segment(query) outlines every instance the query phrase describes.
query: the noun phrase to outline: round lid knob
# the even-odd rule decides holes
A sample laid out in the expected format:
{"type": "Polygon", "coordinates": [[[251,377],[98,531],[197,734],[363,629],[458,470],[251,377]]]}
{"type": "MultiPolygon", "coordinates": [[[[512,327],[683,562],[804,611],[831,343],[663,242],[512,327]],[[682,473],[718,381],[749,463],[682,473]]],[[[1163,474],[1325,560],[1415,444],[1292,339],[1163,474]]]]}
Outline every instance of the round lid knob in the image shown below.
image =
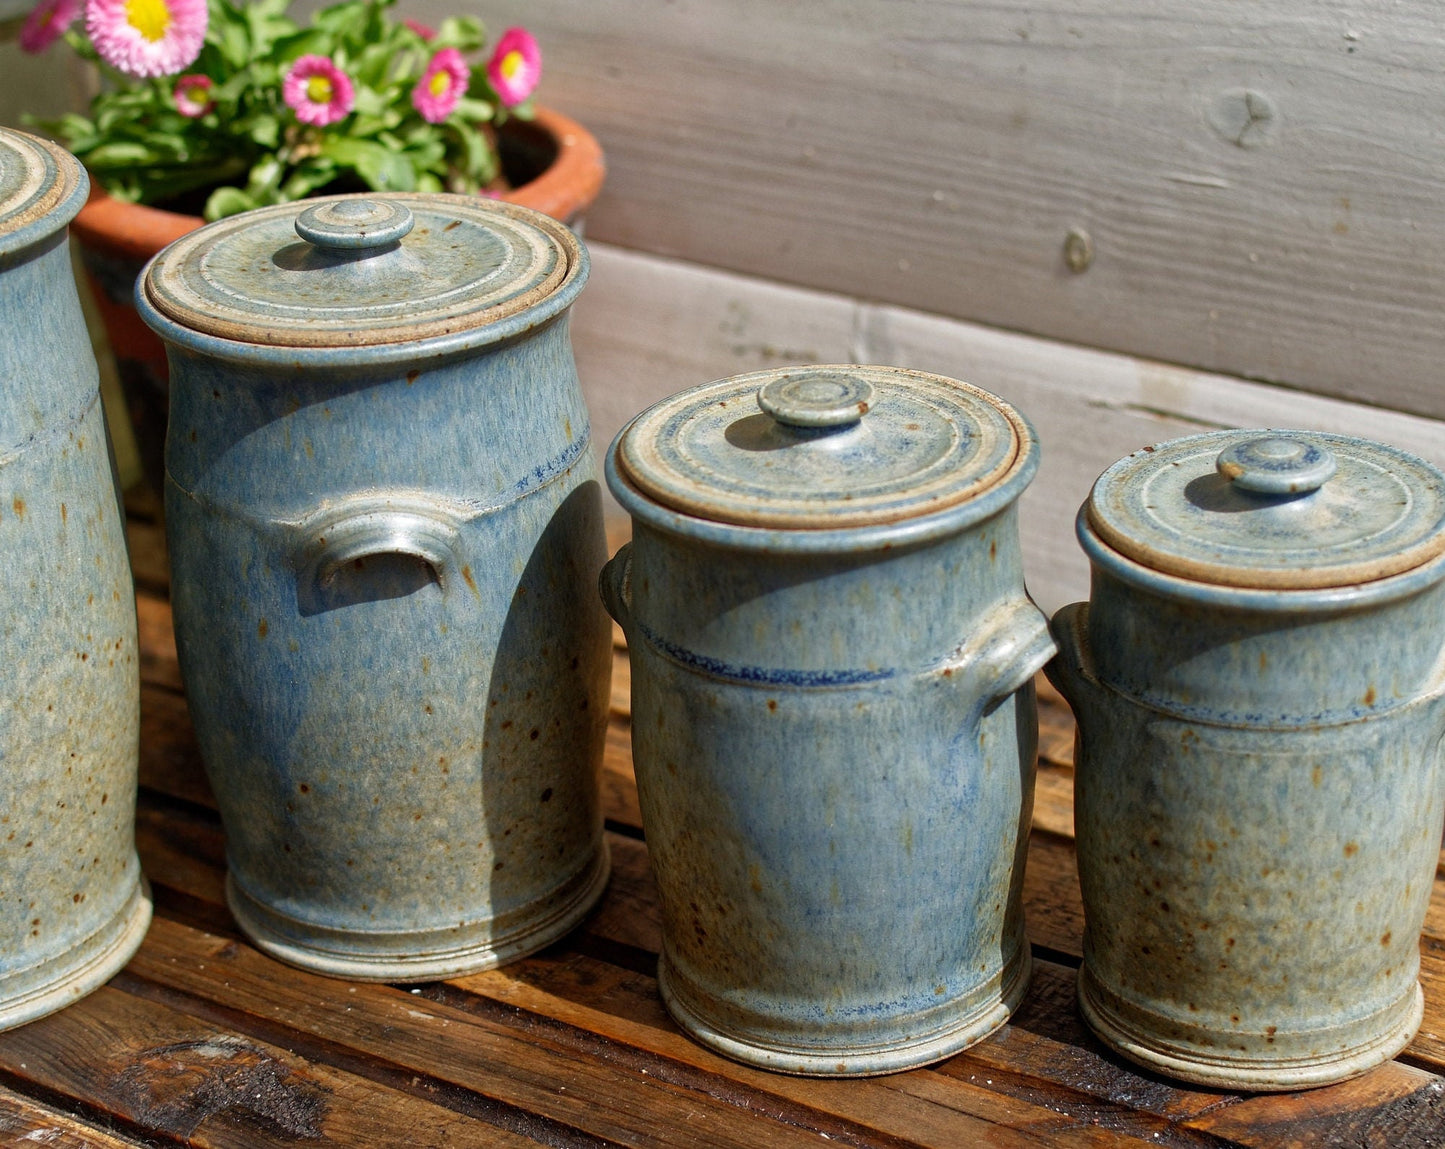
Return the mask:
{"type": "Polygon", "coordinates": [[[1199,583],[1242,588],[1300,590],[1354,586],[1411,570],[1445,552],[1445,474],[1427,462],[1398,449],[1366,439],[1314,431],[1215,431],[1148,447],[1115,463],[1096,481],[1087,504],[1087,524],[1108,547],[1145,568],[1199,583]]]}
{"type": "Polygon", "coordinates": [[[1266,437],[1233,444],[1220,453],[1216,461],[1217,470],[1237,488],[1265,495],[1284,495],[1303,494],[1317,490],[1335,474],[1338,465],[1334,454],[1323,444],[1302,438],[1266,437]]]}
{"type": "Polygon", "coordinates": [[[758,391],[757,401],[760,408],[784,425],[801,428],[839,428],[857,424],[868,411],[873,399],[873,388],[868,382],[855,376],[820,373],[811,375],[782,377],[766,384],[758,391]]]}
{"type": "Polygon", "coordinates": [[[324,203],[304,210],[295,221],[295,231],[300,237],[313,245],[329,251],[350,252],[382,249],[393,245],[410,233],[414,225],[413,213],[404,205],[395,201],[381,201],[366,199],[350,199],[324,203]]]}

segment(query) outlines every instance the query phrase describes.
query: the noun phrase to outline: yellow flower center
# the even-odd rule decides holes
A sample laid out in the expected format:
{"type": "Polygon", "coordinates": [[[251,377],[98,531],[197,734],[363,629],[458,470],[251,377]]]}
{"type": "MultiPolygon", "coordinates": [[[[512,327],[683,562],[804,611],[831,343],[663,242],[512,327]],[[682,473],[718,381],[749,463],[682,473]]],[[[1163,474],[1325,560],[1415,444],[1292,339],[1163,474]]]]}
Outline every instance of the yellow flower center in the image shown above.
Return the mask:
{"type": "Polygon", "coordinates": [[[505,55],[499,65],[499,69],[504,77],[509,81],[515,79],[517,75],[525,66],[525,60],[523,54],[517,50],[513,50],[505,55]]]}
{"type": "Polygon", "coordinates": [[[321,75],[313,75],[307,79],[305,90],[308,100],[317,104],[328,104],[332,101],[333,89],[332,82],[328,77],[321,75]]]}
{"type": "Polygon", "coordinates": [[[153,43],[162,40],[172,22],[172,13],[166,0],[126,0],[124,10],[127,22],[145,39],[153,43]]]}
{"type": "Polygon", "coordinates": [[[429,93],[433,96],[440,96],[449,90],[452,84],[451,74],[444,70],[438,70],[431,78],[428,85],[429,93]]]}

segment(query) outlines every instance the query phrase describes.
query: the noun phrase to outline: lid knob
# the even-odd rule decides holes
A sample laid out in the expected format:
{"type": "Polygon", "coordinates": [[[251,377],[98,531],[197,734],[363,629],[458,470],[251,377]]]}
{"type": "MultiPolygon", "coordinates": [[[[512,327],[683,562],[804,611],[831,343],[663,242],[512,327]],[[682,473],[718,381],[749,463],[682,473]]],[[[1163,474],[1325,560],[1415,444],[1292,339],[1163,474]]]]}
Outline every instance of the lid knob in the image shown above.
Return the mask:
{"type": "Polygon", "coordinates": [[[1284,495],[1316,491],[1336,472],[1337,464],[1334,454],[1322,445],[1302,438],[1271,436],[1233,444],[1218,455],[1216,462],[1218,472],[1231,481],[1234,487],[1261,494],[1284,495]]]}
{"type": "Polygon", "coordinates": [[[414,220],[411,211],[401,203],[358,198],[327,202],[304,210],[295,221],[295,230],[302,239],[324,250],[342,253],[380,249],[396,244],[413,229],[414,220]]]}
{"type": "Polygon", "coordinates": [[[812,373],[798,376],[783,376],[764,385],[757,393],[757,402],[762,410],[784,425],[802,428],[839,428],[857,424],[869,410],[873,396],[873,387],[863,379],[832,373],[812,373]]]}

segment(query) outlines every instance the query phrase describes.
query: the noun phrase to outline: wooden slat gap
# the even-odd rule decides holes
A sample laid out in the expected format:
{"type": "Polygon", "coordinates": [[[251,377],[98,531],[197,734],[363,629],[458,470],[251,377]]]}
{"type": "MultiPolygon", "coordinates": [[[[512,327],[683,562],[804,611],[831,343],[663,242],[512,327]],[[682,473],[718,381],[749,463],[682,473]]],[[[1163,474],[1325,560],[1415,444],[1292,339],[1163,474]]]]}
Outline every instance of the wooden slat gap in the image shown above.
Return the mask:
{"type": "Polygon", "coordinates": [[[588,1133],[552,1118],[532,1113],[505,1101],[305,1031],[293,1029],[255,1014],[223,1005],[162,984],[144,976],[122,971],[109,984],[114,988],[133,996],[262,1042],[283,1048],[314,1064],[324,1064],[510,1132],[526,1136],[554,1149],[625,1149],[618,1142],[588,1133]]]}
{"type": "Polygon", "coordinates": [[[22,1077],[0,1065],[0,1085],[49,1107],[68,1113],[81,1121],[94,1125],[115,1137],[152,1149],[163,1142],[167,1145],[189,1143],[168,1135],[166,1131],[143,1125],[120,1114],[112,1112],[86,1099],[72,1096],[62,1091],[22,1077]]]}
{"type": "Polygon", "coordinates": [[[422,997],[528,1033],[544,1033],[549,1040],[570,1046],[585,1055],[705,1096],[748,1112],[760,1114],[776,1121],[819,1134],[834,1142],[866,1149],[909,1146],[915,1143],[852,1122],[770,1092],[742,1086],[715,1072],[687,1064],[669,1056],[633,1046],[531,1010],[446,983],[434,983],[420,987],[422,997]]]}

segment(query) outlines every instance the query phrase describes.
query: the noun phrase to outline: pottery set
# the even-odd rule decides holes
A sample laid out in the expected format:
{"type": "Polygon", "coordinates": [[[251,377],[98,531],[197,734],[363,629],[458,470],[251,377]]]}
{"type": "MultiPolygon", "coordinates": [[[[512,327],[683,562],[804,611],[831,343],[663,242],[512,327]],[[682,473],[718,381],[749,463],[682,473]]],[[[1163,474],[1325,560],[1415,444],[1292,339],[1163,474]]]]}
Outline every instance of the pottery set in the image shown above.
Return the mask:
{"type": "Polygon", "coordinates": [[[142,941],[152,910],[133,842],[139,727],[139,672],[134,591],[94,360],[67,253],[67,224],[86,199],[88,180],[78,161],[59,148],[23,133],[0,129],[0,321],[7,335],[0,343],[0,529],[5,617],[0,640],[0,1029],[51,1013],[101,985],[123,966],[142,941]]]}
{"type": "MultiPolygon", "coordinates": [[[[1038,738],[1033,676],[1045,666],[1078,715],[1076,842],[1087,923],[1079,1003],[1094,1032],[1123,1055],[1171,1076],[1232,1089],[1295,1089],[1352,1076],[1402,1050],[1422,1021],[1418,949],[1445,813],[1445,474],[1402,451],[1345,436],[1286,431],[1209,433],[1145,449],[1105,471],[1079,515],[1078,536],[1093,565],[1092,599],[1045,619],[1024,591],[1016,505],[1038,467],[1039,443],[1023,414],[961,381],[899,368],[813,365],[736,376],[679,393],[635,417],[607,452],[606,481],[633,521],[633,540],[606,566],[599,479],[568,337],[568,312],[587,278],[587,253],[568,229],[531,210],[471,197],[392,194],[265,208],[195,230],[152,259],[136,285],[137,309],[166,345],[172,386],[164,489],[177,649],[199,745],[227,834],[229,906],[258,947],[297,966],[352,979],[414,981],[453,976],[534,952],[572,929],[599,899],[609,873],[598,785],[612,665],[605,605],[628,636],[638,794],[663,915],[660,994],[683,1029],[730,1057],[780,1071],[835,1077],[887,1072],[943,1059],[1003,1025],[1024,995],[1030,968],[1021,904],[1038,738]]],[[[0,132],[0,312],[11,318],[0,407],[0,535],[5,541],[7,712],[0,729],[0,1027],[36,1018],[104,981],[137,947],[151,912],[132,845],[138,723],[136,617],[94,366],[65,256],[65,225],[86,197],[85,175],[65,153],[19,133],[0,132]]]]}

